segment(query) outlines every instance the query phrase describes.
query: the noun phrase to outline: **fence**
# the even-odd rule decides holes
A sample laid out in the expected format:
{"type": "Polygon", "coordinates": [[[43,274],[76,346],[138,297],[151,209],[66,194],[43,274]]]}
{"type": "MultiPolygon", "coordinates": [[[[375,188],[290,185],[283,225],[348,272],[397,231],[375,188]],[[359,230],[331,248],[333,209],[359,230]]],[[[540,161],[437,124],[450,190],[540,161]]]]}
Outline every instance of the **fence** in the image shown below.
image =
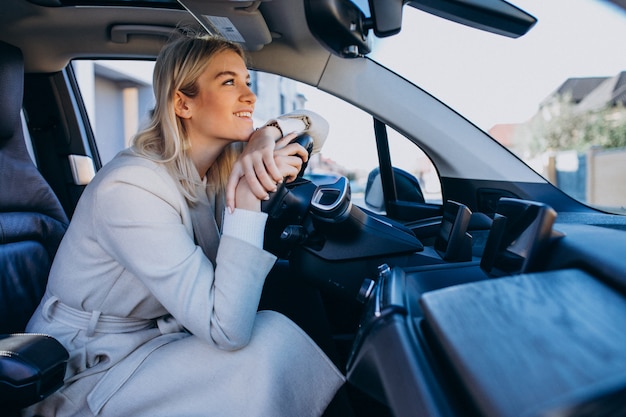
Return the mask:
{"type": "Polygon", "coordinates": [[[564,151],[550,154],[544,159],[543,170],[542,174],[549,180],[569,195],[592,206],[606,209],[612,211],[624,212],[626,207],[626,148],[611,149],[593,148],[582,154],[571,151],[564,151]]]}

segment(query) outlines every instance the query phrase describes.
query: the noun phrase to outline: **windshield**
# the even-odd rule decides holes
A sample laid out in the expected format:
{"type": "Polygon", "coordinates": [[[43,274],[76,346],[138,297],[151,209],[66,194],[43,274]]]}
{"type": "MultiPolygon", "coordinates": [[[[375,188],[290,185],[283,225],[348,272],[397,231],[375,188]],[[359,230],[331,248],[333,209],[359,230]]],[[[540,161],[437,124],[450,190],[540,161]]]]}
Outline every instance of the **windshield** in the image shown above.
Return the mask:
{"type": "Polygon", "coordinates": [[[626,56],[623,52],[623,43],[626,38],[626,14],[619,8],[608,2],[596,0],[514,0],[514,4],[537,18],[538,22],[525,36],[513,39],[488,33],[447,21],[410,7],[405,7],[401,32],[396,36],[374,40],[372,58],[412,81],[451,107],[518,155],[539,173],[572,196],[590,205],[615,212],[623,212],[626,205],[626,187],[619,186],[626,172],[595,172],[594,167],[611,165],[626,165],[626,56]]]}

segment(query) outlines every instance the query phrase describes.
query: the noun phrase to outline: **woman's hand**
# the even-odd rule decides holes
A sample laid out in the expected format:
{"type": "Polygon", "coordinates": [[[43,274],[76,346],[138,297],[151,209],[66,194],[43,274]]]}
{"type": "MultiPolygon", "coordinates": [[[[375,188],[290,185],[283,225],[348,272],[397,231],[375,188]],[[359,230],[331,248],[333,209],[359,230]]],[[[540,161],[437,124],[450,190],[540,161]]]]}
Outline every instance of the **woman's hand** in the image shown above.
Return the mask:
{"type": "Polygon", "coordinates": [[[289,182],[295,179],[300,171],[302,164],[308,160],[308,153],[302,146],[296,143],[289,143],[296,137],[295,133],[289,134],[275,142],[276,128],[270,126],[257,130],[253,135],[235,164],[228,181],[226,192],[226,200],[227,206],[230,211],[236,207],[245,208],[240,205],[244,200],[249,202],[252,196],[259,200],[267,200],[270,192],[276,191],[277,185],[285,179],[289,182]],[[245,187],[241,187],[243,182],[247,183],[245,187]],[[245,181],[241,181],[241,177],[245,177],[245,181]],[[267,160],[268,153],[272,156],[267,160]]]}
{"type": "Polygon", "coordinates": [[[244,180],[240,180],[236,187],[235,196],[235,201],[233,207],[258,212],[261,208],[260,200],[252,192],[249,187],[248,182],[244,180]]]}
{"type": "Polygon", "coordinates": [[[245,177],[245,181],[248,183],[249,191],[253,193],[257,199],[262,200],[268,198],[268,192],[274,191],[278,182],[282,181],[283,177],[274,159],[274,150],[276,145],[276,141],[281,135],[280,130],[272,126],[266,126],[253,132],[242,153],[234,164],[226,186],[226,205],[231,212],[235,205],[235,196],[237,187],[242,177],[245,177]]]}
{"type": "Polygon", "coordinates": [[[302,167],[302,165],[308,161],[309,154],[304,147],[297,143],[289,143],[298,136],[295,134],[290,134],[276,142],[276,147],[274,151],[274,158],[275,162],[287,183],[295,180],[302,167]]]}

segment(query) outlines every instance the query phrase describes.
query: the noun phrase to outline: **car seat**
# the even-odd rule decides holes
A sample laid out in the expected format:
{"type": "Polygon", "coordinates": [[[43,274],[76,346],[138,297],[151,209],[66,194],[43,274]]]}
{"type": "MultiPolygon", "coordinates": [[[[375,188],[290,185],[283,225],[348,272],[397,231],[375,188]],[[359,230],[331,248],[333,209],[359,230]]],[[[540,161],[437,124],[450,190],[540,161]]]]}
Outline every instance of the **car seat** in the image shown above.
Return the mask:
{"type": "Polygon", "coordinates": [[[27,150],[22,122],[22,109],[24,74],[23,56],[20,49],[0,41],[0,410],[7,412],[26,406],[43,398],[62,384],[68,354],[57,341],[44,335],[29,335],[21,334],[44,293],[51,264],[59,244],[68,224],[68,219],[60,203],[49,185],[38,170],[27,150]]]}

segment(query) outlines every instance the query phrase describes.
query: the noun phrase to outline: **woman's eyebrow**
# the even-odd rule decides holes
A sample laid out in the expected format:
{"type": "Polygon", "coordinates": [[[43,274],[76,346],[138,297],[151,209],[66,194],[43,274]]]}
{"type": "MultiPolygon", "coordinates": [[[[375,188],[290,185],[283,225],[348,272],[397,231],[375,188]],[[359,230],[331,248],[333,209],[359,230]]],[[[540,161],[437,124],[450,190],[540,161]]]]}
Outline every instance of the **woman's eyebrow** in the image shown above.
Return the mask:
{"type": "MultiPolygon", "coordinates": [[[[215,75],[215,79],[217,79],[221,77],[228,76],[234,77],[238,76],[238,73],[229,70],[225,70],[220,72],[215,75]]],[[[246,74],[246,78],[248,81],[251,77],[250,76],[250,74],[246,74]]]]}

